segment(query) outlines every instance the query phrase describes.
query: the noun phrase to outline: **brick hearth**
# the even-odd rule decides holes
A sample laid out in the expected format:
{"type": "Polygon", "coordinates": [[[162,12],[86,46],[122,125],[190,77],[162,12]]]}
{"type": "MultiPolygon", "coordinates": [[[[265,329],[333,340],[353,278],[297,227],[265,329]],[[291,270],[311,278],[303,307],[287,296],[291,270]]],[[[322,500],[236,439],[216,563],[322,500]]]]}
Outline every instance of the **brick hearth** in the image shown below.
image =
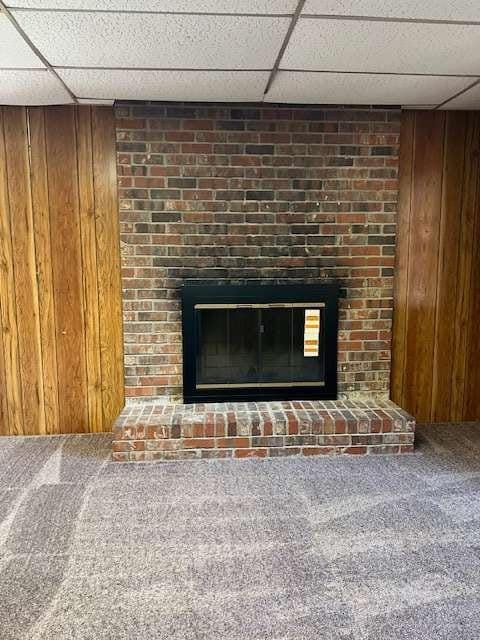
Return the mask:
{"type": "Polygon", "coordinates": [[[193,405],[154,402],[129,404],[114,425],[113,460],[121,462],[214,458],[274,457],[296,455],[405,453],[413,451],[415,421],[411,416],[390,401],[381,399],[371,399],[363,401],[312,401],[201,404],[193,405]]]}

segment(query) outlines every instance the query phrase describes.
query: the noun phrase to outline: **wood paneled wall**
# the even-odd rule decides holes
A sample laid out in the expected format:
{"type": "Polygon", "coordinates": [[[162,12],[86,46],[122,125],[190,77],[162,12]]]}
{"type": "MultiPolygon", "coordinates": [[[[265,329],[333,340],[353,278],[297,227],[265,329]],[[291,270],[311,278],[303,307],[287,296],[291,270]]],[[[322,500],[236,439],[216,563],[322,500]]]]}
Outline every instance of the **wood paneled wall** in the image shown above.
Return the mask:
{"type": "Polygon", "coordinates": [[[123,406],[124,400],[120,267],[114,120],[113,109],[63,106],[43,108],[0,107],[0,434],[42,434],[107,431],[123,406]]]}
{"type": "Polygon", "coordinates": [[[404,113],[402,122],[400,168],[400,194],[397,231],[397,253],[391,398],[421,421],[463,421],[480,419],[480,184],[479,173],[480,131],[480,112],[419,111],[404,113]]]}

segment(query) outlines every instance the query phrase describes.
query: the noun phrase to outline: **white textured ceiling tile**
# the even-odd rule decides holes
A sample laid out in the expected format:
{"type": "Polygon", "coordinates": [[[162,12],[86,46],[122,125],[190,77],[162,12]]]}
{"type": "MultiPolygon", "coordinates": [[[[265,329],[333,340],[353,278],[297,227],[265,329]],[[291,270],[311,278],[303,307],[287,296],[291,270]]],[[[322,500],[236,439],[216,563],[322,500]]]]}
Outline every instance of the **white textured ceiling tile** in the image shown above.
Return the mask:
{"type": "Polygon", "coordinates": [[[0,14],[0,68],[45,68],[41,61],[23,39],[8,18],[4,15],[0,14]]]}
{"type": "Polygon", "coordinates": [[[31,40],[54,66],[78,66],[111,67],[257,69],[270,68],[273,64],[290,22],[289,18],[181,15],[56,12],[15,11],[14,15],[31,40]]]}
{"type": "Polygon", "coordinates": [[[71,98],[59,80],[50,72],[46,70],[0,70],[0,105],[34,105],[67,104],[72,102],[71,98]]]}
{"type": "Polygon", "coordinates": [[[261,101],[268,78],[268,72],[231,72],[128,70],[60,69],[59,74],[76,96],[87,98],[98,98],[136,100],[175,100],[198,101],[223,101],[228,102],[261,101]]]}
{"type": "Polygon", "coordinates": [[[440,108],[450,110],[454,109],[459,110],[480,110],[480,85],[476,85],[469,90],[459,96],[448,102],[440,108]]]}
{"type": "Polygon", "coordinates": [[[290,14],[294,12],[297,5],[297,0],[9,0],[6,6],[15,7],[46,9],[132,11],[148,11],[194,13],[232,13],[237,14],[241,13],[266,14],[290,14]]]}
{"type": "Polygon", "coordinates": [[[271,102],[337,104],[390,104],[394,105],[407,104],[437,104],[471,84],[471,79],[450,77],[406,76],[358,74],[318,73],[299,73],[283,71],[277,75],[265,100],[271,102]]]}
{"type": "Polygon", "coordinates": [[[470,21],[480,21],[480,3],[476,0],[423,0],[419,1],[409,0],[307,0],[302,14],[353,16],[384,17],[392,18],[470,21]]]}
{"type": "Polygon", "coordinates": [[[295,28],[281,63],[281,67],[288,69],[401,73],[454,74],[469,74],[476,75],[480,73],[480,26],[443,24],[383,22],[360,20],[301,19],[295,28]]]}

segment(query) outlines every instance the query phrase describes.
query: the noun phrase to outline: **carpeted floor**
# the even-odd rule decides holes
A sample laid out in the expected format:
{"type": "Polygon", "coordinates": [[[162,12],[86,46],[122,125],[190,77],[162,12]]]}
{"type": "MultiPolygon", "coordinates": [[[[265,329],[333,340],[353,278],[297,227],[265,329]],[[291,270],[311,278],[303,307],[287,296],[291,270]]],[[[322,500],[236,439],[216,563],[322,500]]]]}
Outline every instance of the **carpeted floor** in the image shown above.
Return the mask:
{"type": "Polygon", "coordinates": [[[125,465],[109,463],[110,439],[105,435],[0,440],[0,640],[125,640],[311,640],[477,640],[480,636],[480,424],[418,428],[418,449],[415,455],[396,456],[182,462],[152,465],[125,465]]]}

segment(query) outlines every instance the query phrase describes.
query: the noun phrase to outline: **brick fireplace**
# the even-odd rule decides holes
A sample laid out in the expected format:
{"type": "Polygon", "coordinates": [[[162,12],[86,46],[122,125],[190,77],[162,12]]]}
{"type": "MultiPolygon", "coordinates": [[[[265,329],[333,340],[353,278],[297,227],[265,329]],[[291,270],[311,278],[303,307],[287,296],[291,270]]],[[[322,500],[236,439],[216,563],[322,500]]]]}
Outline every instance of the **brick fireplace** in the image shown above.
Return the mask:
{"type": "MultiPolygon", "coordinates": [[[[135,441],[163,439],[124,437],[126,424],[142,426],[138,416],[155,414],[178,415],[183,392],[180,288],[184,285],[307,284],[336,283],[340,287],[337,379],[339,398],[351,402],[366,402],[369,411],[389,397],[396,211],[397,205],[400,110],[387,108],[303,107],[210,104],[132,103],[117,106],[118,167],[123,271],[126,393],[130,398],[145,402],[119,421],[122,438],[117,452],[120,459],[145,459],[146,445],[131,444],[135,441]],[[147,405],[160,399],[176,409],[148,410],[147,405]]],[[[372,438],[366,445],[409,445],[413,441],[411,420],[397,415],[391,419],[392,431],[409,432],[406,438],[372,438]]],[[[245,437],[258,437],[250,425],[245,437]]],[[[177,443],[167,451],[186,450],[177,443]]],[[[205,449],[218,449],[213,439],[205,449]]],[[[352,447],[352,439],[338,447],[352,447]]],[[[208,420],[204,414],[203,439],[208,420]]],[[[346,433],[358,432],[351,424],[346,433]]]]}

